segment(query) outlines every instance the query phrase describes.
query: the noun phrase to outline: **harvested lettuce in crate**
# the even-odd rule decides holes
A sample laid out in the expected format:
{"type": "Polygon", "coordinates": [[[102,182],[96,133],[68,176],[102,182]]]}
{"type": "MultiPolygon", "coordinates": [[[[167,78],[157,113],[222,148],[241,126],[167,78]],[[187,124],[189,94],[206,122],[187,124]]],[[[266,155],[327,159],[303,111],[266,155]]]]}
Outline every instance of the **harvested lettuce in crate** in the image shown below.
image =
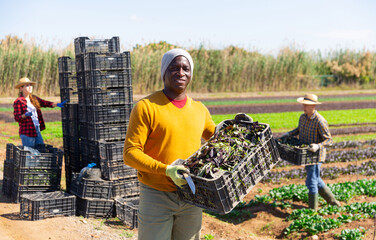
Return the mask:
{"type": "Polygon", "coordinates": [[[218,174],[222,171],[232,171],[235,166],[243,159],[244,159],[249,152],[259,144],[262,138],[261,134],[265,128],[265,125],[261,125],[257,122],[245,124],[235,122],[230,120],[227,125],[221,129],[210,138],[208,142],[203,145],[200,149],[191,156],[184,162],[184,166],[190,169],[190,173],[194,174],[194,175],[210,179],[214,178],[218,174]]]}

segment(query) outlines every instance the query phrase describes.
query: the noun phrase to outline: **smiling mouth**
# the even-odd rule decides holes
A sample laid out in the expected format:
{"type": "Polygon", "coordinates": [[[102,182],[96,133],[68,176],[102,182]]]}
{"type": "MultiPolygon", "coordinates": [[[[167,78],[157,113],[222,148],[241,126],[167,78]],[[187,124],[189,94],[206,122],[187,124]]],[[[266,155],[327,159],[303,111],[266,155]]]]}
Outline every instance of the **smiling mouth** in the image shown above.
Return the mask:
{"type": "Polygon", "coordinates": [[[176,79],[173,81],[180,83],[184,83],[187,81],[184,79],[176,79]]]}

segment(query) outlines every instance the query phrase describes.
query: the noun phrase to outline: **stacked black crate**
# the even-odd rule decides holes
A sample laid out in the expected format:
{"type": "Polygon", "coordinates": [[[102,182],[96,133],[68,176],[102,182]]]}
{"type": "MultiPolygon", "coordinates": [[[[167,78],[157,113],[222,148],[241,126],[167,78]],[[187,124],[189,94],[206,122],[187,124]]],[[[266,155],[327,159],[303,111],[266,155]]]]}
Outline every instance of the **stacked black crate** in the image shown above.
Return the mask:
{"type": "Polygon", "coordinates": [[[3,173],[3,178],[2,191],[5,196],[10,197],[12,192],[12,188],[14,176],[14,153],[13,155],[14,149],[14,145],[10,143],[9,142],[6,146],[6,158],[4,162],[3,173]]]}
{"type": "Polygon", "coordinates": [[[70,190],[70,193],[77,196],[77,214],[87,218],[90,217],[100,217],[113,216],[113,208],[114,202],[112,199],[112,182],[101,179],[95,178],[92,179],[88,178],[84,178],[80,177],[78,173],[74,173],[72,179],[70,190]]]}
{"type": "MultiPolygon", "coordinates": [[[[60,188],[61,173],[63,153],[60,149],[55,148],[50,145],[39,145],[34,149],[21,146],[14,146],[13,144],[12,151],[13,157],[12,166],[6,168],[8,173],[9,169],[13,169],[11,185],[11,189],[8,189],[8,197],[10,195],[14,202],[19,202],[20,198],[23,194],[27,194],[39,192],[47,192],[59,190],[60,188]]],[[[8,174],[7,174],[9,179],[9,172],[8,174]]]]}
{"type": "Polygon", "coordinates": [[[79,172],[82,167],[79,145],[79,119],[78,96],[77,80],[75,60],[67,56],[58,58],[59,72],[59,80],[61,101],[68,101],[61,110],[63,137],[63,141],[65,165],[65,169],[66,189],[69,190],[69,189],[73,172],[79,172]]]}
{"type": "MultiPolygon", "coordinates": [[[[139,192],[139,187],[136,175],[136,170],[124,165],[122,152],[130,114],[133,103],[130,54],[129,52],[120,52],[120,46],[118,37],[102,40],[91,40],[87,37],[75,38],[76,63],[77,77],[77,84],[79,91],[79,104],[80,138],[81,160],[84,166],[90,163],[95,163],[100,167],[103,180],[111,182],[111,198],[133,196],[138,196],[139,192]]],[[[87,199],[77,199],[78,210],[82,213],[86,213],[85,206],[103,204],[87,198],[87,199]]]]}

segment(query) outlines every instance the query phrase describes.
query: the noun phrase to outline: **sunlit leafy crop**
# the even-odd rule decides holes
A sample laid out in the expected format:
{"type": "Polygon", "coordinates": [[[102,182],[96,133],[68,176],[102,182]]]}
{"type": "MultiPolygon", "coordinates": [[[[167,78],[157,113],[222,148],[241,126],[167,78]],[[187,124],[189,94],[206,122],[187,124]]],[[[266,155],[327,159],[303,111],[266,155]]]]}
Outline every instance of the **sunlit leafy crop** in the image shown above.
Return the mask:
{"type": "Polygon", "coordinates": [[[190,169],[190,172],[198,176],[208,178],[212,178],[220,171],[232,171],[235,166],[243,159],[247,156],[247,154],[259,144],[262,136],[260,135],[267,125],[261,125],[256,122],[249,124],[243,124],[231,123],[221,129],[205,144],[194,154],[184,162],[184,165],[190,169]]]}

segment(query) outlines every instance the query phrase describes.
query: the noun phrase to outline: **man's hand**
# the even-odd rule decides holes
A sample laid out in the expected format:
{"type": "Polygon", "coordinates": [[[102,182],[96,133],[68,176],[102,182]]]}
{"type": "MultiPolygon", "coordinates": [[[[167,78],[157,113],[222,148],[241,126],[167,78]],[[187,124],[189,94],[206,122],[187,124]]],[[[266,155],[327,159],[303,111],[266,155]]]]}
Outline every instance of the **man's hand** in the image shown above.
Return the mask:
{"type": "Polygon", "coordinates": [[[180,187],[188,183],[186,181],[183,177],[183,175],[179,174],[178,175],[178,171],[180,171],[184,172],[189,173],[187,169],[182,165],[178,165],[174,166],[168,165],[166,169],[166,176],[170,177],[176,185],[180,187]]]}
{"type": "Polygon", "coordinates": [[[319,150],[320,146],[317,144],[313,144],[315,143],[311,144],[310,145],[308,150],[312,152],[315,152],[319,150]]]}
{"type": "Polygon", "coordinates": [[[253,121],[252,117],[251,117],[248,115],[244,113],[237,113],[234,119],[234,120],[241,121],[247,121],[252,123],[253,121]]]}
{"type": "Polygon", "coordinates": [[[61,108],[65,106],[63,105],[68,101],[66,100],[60,103],[55,104],[58,105],[56,106],[61,108]]]}
{"type": "Polygon", "coordinates": [[[26,112],[25,115],[27,117],[31,117],[32,116],[32,112],[26,112]]]}

